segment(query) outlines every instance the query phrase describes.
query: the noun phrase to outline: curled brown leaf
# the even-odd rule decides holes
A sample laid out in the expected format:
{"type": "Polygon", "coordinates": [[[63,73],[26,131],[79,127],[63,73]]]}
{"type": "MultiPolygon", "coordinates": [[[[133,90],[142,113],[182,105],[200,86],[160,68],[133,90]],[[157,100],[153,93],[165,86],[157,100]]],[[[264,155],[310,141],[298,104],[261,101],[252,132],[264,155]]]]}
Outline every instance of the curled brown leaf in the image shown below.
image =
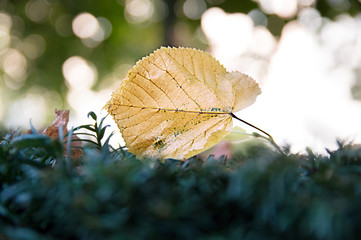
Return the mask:
{"type": "MultiPolygon", "coordinates": [[[[68,132],[67,126],[69,121],[69,117],[70,111],[68,110],[59,110],[55,109],[55,115],[56,115],[54,120],[50,126],[43,130],[42,135],[45,135],[53,139],[58,139],[59,137],[59,128],[62,127],[63,131],[63,135],[65,136],[68,132]]],[[[78,140],[80,139],[76,135],[72,135],[71,144],[71,157],[72,159],[76,159],[80,157],[83,153],[81,149],[82,147],[82,141],[75,141],[73,140],[78,140]]],[[[66,157],[67,153],[67,147],[68,137],[65,137],[64,146],[64,154],[66,157]]]]}

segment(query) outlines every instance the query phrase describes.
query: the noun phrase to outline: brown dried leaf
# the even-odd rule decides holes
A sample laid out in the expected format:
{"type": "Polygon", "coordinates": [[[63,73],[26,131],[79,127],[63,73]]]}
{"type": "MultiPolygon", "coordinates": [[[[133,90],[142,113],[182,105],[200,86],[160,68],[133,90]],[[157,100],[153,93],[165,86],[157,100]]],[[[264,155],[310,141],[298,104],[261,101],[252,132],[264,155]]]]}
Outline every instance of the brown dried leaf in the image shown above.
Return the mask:
{"type": "Polygon", "coordinates": [[[45,129],[42,133],[42,135],[46,135],[54,139],[59,138],[59,127],[62,126],[63,128],[63,133],[64,135],[68,132],[67,127],[67,125],[69,121],[69,110],[59,110],[55,109],[55,113],[56,115],[55,119],[50,126],[45,129]]]}
{"type": "MultiPolygon", "coordinates": [[[[59,138],[59,127],[63,126],[62,127],[63,129],[63,133],[65,136],[68,132],[67,127],[67,125],[69,121],[69,115],[70,111],[68,110],[59,110],[55,109],[55,113],[56,115],[55,119],[50,126],[45,129],[42,133],[42,135],[44,135],[48,136],[53,139],[55,139],[59,138]]],[[[82,142],[80,141],[72,141],[80,138],[75,135],[72,136],[71,151],[71,158],[75,159],[80,157],[81,155],[82,157],[82,150],[80,149],[82,146],[82,142]]],[[[67,145],[68,139],[66,136],[64,144],[64,155],[68,154],[67,153],[67,145]]]]}

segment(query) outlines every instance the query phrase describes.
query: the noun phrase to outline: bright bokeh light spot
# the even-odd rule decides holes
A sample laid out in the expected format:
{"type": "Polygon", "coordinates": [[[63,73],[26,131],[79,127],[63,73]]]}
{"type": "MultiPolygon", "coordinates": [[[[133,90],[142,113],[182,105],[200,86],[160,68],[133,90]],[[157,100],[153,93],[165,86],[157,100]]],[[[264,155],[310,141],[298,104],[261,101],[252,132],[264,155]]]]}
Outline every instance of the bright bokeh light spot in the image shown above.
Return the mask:
{"type": "Polygon", "coordinates": [[[31,87],[30,87],[27,94],[40,95],[45,99],[46,99],[46,109],[50,109],[51,112],[49,112],[45,115],[51,115],[52,118],[52,116],[53,110],[57,108],[58,109],[62,107],[62,103],[63,99],[59,92],[52,90],[46,89],[48,88],[41,86],[35,85],[31,87]]]}
{"type": "Polygon", "coordinates": [[[96,33],[92,36],[91,37],[82,39],[83,44],[88,47],[92,48],[98,46],[104,39],[108,38],[111,33],[112,29],[112,26],[108,19],[101,17],[97,18],[97,19],[99,23],[99,27],[96,33]]]}
{"type": "MultiPolygon", "coordinates": [[[[96,18],[89,13],[82,13],[75,17],[72,23],[73,33],[81,39],[83,44],[88,47],[92,48],[97,46],[105,39],[110,35],[112,30],[112,26],[108,19],[102,17],[96,18]]],[[[58,23],[59,31],[61,31],[61,22],[58,23]]]]}
{"type": "Polygon", "coordinates": [[[268,22],[267,16],[258,9],[254,9],[248,13],[248,15],[253,21],[255,26],[260,25],[267,26],[268,22]]]}
{"type": "Polygon", "coordinates": [[[12,23],[11,16],[6,13],[2,12],[0,12],[0,28],[8,31],[11,29],[12,23]]]}
{"type": "Polygon", "coordinates": [[[4,55],[1,64],[3,71],[15,81],[18,82],[22,82],[25,80],[27,68],[27,61],[23,54],[21,54],[18,50],[14,49],[8,49],[4,55]]]}
{"type": "Polygon", "coordinates": [[[46,101],[42,95],[38,94],[29,93],[22,97],[8,104],[6,118],[4,122],[5,127],[12,128],[16,129],[21,127],[28,129],[30,119],[34,126],[44,126],[45,122],[45,117],[48,110],[46,105],[46,101]]]}
{"type": "Polygon", "coordinates": [[[154,5],[152,1],[150,0],[126,0],[125,5],[125,14],[126,20],[132,23],[141,23],[147,21],[151,19],[154,12],[154,5]]]}
{"type": "Polygon", "coordinates": [[[361,106],[351,100],[349,83],[352,79],[351,71],[341,68],[333,67],[332,53],[323,49],[319,46],[316,38],[301,25],[296,22],[290,22],[284,28],[278,50],[273,57],[267,81],[263,88],[263,93],[259,100],[259,108],[255,110],[259,116],[274,116],[262,122],[266,128],[273,129],[274,134],[280,139],[291,144],[295,151],[303,151],[307,145],[318,151],[324,151],[325,147],[335,147],[336,137],[345,137],[353,135],[360,129],[355,123],[361,121],[361,115],[356,113],[361,106]],[[330,120],[330,112],[335,113],[330,120]],[[276,116],[283,116],[278,119],[276,116]],[[272,121],[275,117],[277,121],[272,121]]]}
{"type": "Polygon", "coordinates": [[[303,7],[308,7],[314,4],[316,0],[298,0],[298,4],[303,7]]]}
{"type": "Polygon", "coordinates": [[[39,57],[45,52],[46,44],[45,40],[41,35],[35,34],[33,34],[24,39],[22,48],[24,53],[28,58],[35,59],[39,57]]]}
{"type": "Polygon", "coordinates": [[[4,91],[0,87],[0,118],[5,127],[15,129],[20,128],[23,130],[29,129],[29,124],[30,120],[37,130],[41,131],[45,126],[51,122],[46,122],[49,116],[53,118],[53,112],[55,108],[62,108],[62,98],[58,92],[54,91],[49,91],[47,88],[35,85],[30,87],[26,93],[21,95],[21,98],[16,98],[11,91],[4,91]],[[4,108],[1,107],[1,99],[5,100],[6,98],[7,102],[3,102],[3,106],[7,106],[4,108]]]}
{"type": "Polygon", "coordinates": [[[102,33],[102,38],[97,40],[100,41],[101,41],[109,37],[112,31],[112,27],[111,23],[108,19],[103,17],[100,17],[96,19],[98,20],[101,27],[100,30],[102,33]]]}
{"type": "Polygon", "coordinates": [[[32,21],[38,23],[45,22],[49,17],[51,8],[48,2],[44,0],[30,0],[26,5],[25,11],[28,18],[32,21]]]}
{"type": "MultiPolygon", "coordinates": [[[[361,103],[352,99],[350,88],[355,84],[357,77],[354,70],[360,69],[361,57],[361,26],[360,15],[353,18],[348,15],[341,15],[334,21],[325,21],[314,8],[307,8],[308,3],[313,5],[314,1],[299,1],[299,6],[307,6],[300,9],[298,20],[292,21],[286,24],[278,42],[267,29],[254,21],[259,26],[247,28],[238,23],[242,19],[233,14],[226,14],[222,10],[212,8],[206,11],[202,18],[202,28],[209,41],[212,54],[224,64],[226,68],[241,71],[249,74],[259,81],[263,92],[252,107],[244,109],[237,115],[271,133],[277,142],[281,144],[290,144],[294,152],[304,151],[307,146],[318,152],[325,153],[325,148],[336,149],[336,138],[361,142],[361,103]],[[238,39],[238,35],[243,35],[244,39],[238,39]],[[232,39],[237,39],[234,44],[232,39]]],[[[264,5],[271,11],[280,13],[274,5],[277,1],[264,1],[264,5]]]]}
{"type": "Polygon", "coordinates": [[[331,22],[324,26],[321,32],[321,39],[325,46],[329,49],[337,53],[337,57],[344,62],[355,68],[360,67],[361,57],[361,23],[360,19],[357,21],[348,15],[342,15],[338,17],[337,22],[331,22]],[[354,45],[359,46],[354,48],[354,45]]]}
{"type": "Polygon", "coordinates": [[[185,15],[189,18],[194,20],[199,19],[201,18],[202,14],[206,11],[207,7],[206,2],[205,4],[204,0],[186,0],[183,6],[183,11],[185,15]]]}
{"type": "Polygon", "coordinates": [[[253,34],[253,38],[251,46],[251,51],[255,53],[260,56],[267,57],[271,55],[276,47],[277,43],[273,35],[269,32],[267,28],[262,26],[258,26],[254,28],[253,34]]]}
{"type": "Polygon", "coordinates": [[[0,50],[1,50],[8,47],[10,44],[10,38],[11,40],[10,34],[10,30],[12,25],[12,21],[10,16],[8,14],[0,12],[0,50]]]}
{"type": "MultiPolygon", "coordinates": [[[[343,66],[355,70],[353,74],[357,75],[357,70],[360,71],[361,67],[361,15],[355,18],[348,15],[340,15],[335,22],[329,22],[323,27],[320,35],[320,39],[326,51],[332,51],[334,54],[334,65],[338,67],[342,67],[343,66]]],[[[355,81],[348,83],[351,85],[356,84],[360,84],[361,81],[355,76],[355,81]]]]}
{"type": "Polygon", "coordinates": [[[350,89],[355,79],[352,65],[344,60],[335,58],[335,53],[349,50],[344,46],[348,46],[353,50],[353,54],[348,54],[351,59],[357,56],[360,61],[361,52],[355,42],[356,38],[355,33],[359,28],[350,23],[346,24],[341,19],[340,21],[327,23],[321,32],[321,46],[320,40],[314,32],[308,30],[304,25],[294,21],[289,23],[284,27],[277,51],[272,57],[269,74],[262,88],[263,93],[259,98],[253,109],[246,109],[244,113],[257,125],[261,125],[267,129],[271,129],[275,138],[291,145],[294,151],[304,151],[307,145],[316,151],[325,153],[325,148],[334,149],[336,145],[336,138],[361,142],[361,129],[359,123],[361,119],[361,106],[360,102],[352,100],[350,89]],[[265,122],[264,116],[268,116],[265,122]],[[348,34],[344,35],[347,30],[348,34]]]}
{"type": "Polygon", "coordinates": [[[75,35],[80,38],[89,38],[93,36],[98,32],[100,27],[98,21],[92,14],[88,13],[81,13],[75,17],[72,23],[72,28],[75,35]]]}
{"type": "Polygon", "coordinates": [[[321,26],[322,22],[322,19],[320,14],[316,9],[312,8],[305,8],[301,10],[298,16],[299,18],[299,22],[307,28],[313,31],[317,31],[321,26]]]}
{"type": "Polygon", "coordinates": [[[210,8],[203,14],[201,22],[203,31],[211,44],[211,48],[212,54],[224,64],[228,70],[232,71],[236,70],[245,72],[253,75],[251,76],[260,78],[267,72],[267,61],[274,51],[277,44],[276,40],[266,27],[261,25],[255,26],[250,16],[242,13],[231,14],[225,13],[221,8],[210,8]]]}
{"type": "Polygon", "coordinates": [[[82,90],[90,89],[94,84],[96,82],[97,74],[95,67],[83,58],[78,56],[74,56],[67,59],[64,63],[62,67],[62,71],[66,81],[67,86],[71,89],[75,89],[82,90]]]}
{"type": "MultiPolygon", "coordinates": [[[[82,122],[86,122],[87,114],[90,111],[100,111],[104,106],[106,102],[105,102],[109,97],[111,94],[111,90],[109,89],[104,90],[97,92],[87,89],[89,90],[83,90],[73,89],[75,90],[70,90],[67,95],[67,100],[70,105],[76,112],[74,118],[79,118],[85,120],[82,122]]],[[[77,123],[81,125],[81,122],[77,123]]]]}
{"type": "Polygon", "coordinates": [[[1,93],[0,100],[0,120],[1,122],[4,116],[5,111],[4,100],[2,98],[3,94],[1,90],[0,91],[0,95],[1,93]]]}
{"type": "Polygon", "coordinates": [[[210,8],[203,14],[201,22],[203,30],[210,42],[212,47],[212,51],[214,55],[218,56],[222,55],[223,56],[234,56],[242,54],[248,47],[251,42],[252,38],[253,30],[253,23],[251,18],[245,14],[241,13],[229,14],[225,13],[222,9],[218,8],[210,8]]]}
{"type": "Polygon", "coordinates": [[[281,17],[285,18],[289,18],[295,16],[297,12],[297,0],[258,0],[262,9],[265,13],[272,14],[276,14],[281,17]]]}
{"type": "Polygon", "coordinates": [[[273,0],[274,4],[274,12],[281,17],[285,18],[289,18],[295,16],[297,12],[297,0],[273,0]]]}

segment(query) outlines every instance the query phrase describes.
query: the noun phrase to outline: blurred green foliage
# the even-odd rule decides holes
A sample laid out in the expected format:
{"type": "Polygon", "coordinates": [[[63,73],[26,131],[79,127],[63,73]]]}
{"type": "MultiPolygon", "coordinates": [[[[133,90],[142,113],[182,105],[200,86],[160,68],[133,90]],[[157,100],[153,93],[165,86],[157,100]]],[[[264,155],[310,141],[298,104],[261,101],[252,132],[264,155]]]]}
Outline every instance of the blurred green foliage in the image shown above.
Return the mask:
{"type": "MultiPolygon", "coordinates": [[[[63,156],[63,147],[59,140],[53,140],[35,133],[28,135],[18,135],[18,133],[7,133],[0,139],[0,239],[184,239],[356,239],[360,236],[361,211],[359,207],[361,196],[361,149],[359,145],[339,143],[339,148],[335,151],[329,151],[327,156],[314,154],[310,149],[306,155],[292,154],[282,155],[263,145],[254,145],[230,159],[219,161],[211,157],[205,162],[195,157],[184,163],[179,161],[167,160],[163,163],[155,161],[141,162],[123,148],[113,149],[106,143],[99,145],[104,135],[106,126],[101,126],[100,121],[75,130],[74,134],[81,129],[92,129],[93,142],[84,147],[82,159],[75,161],[63,156]]],[[[89,115],[96,121],[96,114],[89,115]]]]}

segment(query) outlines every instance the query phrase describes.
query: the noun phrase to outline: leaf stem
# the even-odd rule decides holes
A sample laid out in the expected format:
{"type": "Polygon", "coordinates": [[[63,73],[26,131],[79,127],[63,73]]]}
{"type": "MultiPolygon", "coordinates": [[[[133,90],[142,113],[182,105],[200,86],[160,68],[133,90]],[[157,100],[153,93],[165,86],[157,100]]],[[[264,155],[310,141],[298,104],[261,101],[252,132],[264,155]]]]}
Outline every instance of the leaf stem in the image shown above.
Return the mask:
{"type": "Polygon", "coordinates": [[[238,120],[255,129],[261,132],[267,136],[267,137],[262,136],[257,134],[256,136],[262,137],[263,138],[269,141],[282,155],[286,155],[282,150],[278,144],[276,143],[271,135],[265,131],[246,121],[238,117],[233,113],[229,113],[230,116],[238,120]]]}

